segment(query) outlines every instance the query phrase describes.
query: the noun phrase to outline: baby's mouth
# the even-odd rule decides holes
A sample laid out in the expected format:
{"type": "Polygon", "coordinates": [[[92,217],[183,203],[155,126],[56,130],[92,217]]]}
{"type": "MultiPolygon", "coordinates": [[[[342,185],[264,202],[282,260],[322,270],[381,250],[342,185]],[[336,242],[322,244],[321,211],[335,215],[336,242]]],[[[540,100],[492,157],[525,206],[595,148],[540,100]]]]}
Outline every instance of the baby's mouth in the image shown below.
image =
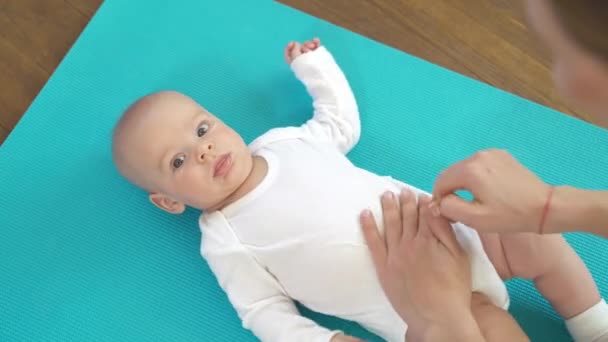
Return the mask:
{"type": "Polygon", "coordinates": [[[232,166],[233,162],[232,163],[231,153],[227,153],[220,156],[215,160],[214,164],[214,168],[213,177],[222,177],[226,175],[230,170],[232,166]]]}

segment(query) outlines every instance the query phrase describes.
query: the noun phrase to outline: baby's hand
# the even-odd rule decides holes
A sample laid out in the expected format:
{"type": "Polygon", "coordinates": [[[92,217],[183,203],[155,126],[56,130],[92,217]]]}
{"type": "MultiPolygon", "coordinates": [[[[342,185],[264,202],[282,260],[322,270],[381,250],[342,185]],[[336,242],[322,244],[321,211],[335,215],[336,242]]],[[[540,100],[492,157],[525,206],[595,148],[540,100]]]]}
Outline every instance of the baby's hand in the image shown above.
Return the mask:
{"type": "Polygon", "coordinates": [[[295,42],[290,42],[286,47],[284,51],[284,56],[287,64],[291,64],[295,59],[301,55],[317,49],[320,45],[320,41],[317,37],[312,40],[301,43],[295,42]]]}

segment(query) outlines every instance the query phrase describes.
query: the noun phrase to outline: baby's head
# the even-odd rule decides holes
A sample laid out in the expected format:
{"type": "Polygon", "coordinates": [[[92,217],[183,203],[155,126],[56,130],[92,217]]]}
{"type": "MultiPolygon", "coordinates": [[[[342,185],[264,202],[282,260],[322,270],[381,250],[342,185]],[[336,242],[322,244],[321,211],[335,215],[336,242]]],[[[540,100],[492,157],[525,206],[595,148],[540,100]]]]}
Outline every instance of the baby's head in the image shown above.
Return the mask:
{"type": "Polygon", "coordinates": [[[230,197],[245,181],[252,169],[252,155],[240,135],[187,96],[173,91],[163,91],[148,95],[138,100],[127,109],[115,127],[112,144],[113,159],[119,172],[130,181],[150,193],[150,200],[158,207],[171,213],[182,213],[187,205],[202,210],[214,210],[222,207],[230,197]]]}

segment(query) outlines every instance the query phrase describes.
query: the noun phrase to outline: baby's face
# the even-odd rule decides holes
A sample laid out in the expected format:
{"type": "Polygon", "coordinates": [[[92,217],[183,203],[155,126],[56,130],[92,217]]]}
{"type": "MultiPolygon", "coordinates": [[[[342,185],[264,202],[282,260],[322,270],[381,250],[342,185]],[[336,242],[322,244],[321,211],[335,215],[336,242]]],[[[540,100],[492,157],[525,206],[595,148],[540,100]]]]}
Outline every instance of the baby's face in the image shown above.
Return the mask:
{"type": "Polygon", "coordinates": [[[183,204],[203,210],[211,210],[222,206],[223,202],[242,185],[252,169],[252,155],[240,135],[191,99],[178,93],[170,93],[143,110],[149,110],[130,132],[127,155],[130,159],[128,163],[138,169],[137,174],[145,174],[146,181],[156,191],[150,195],[152,201],[162,209],[176,213],[183,211],[183,204]]]}

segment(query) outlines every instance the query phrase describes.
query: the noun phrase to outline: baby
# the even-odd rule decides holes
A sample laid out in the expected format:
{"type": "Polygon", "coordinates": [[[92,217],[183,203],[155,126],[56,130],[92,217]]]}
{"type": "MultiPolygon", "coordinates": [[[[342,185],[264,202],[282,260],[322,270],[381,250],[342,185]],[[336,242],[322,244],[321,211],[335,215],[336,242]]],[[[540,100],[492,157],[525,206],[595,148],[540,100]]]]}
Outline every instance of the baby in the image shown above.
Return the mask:
{"type": "MultiPolygon", "coordinates": [[[[300,315],[293,301],[298,301],[312,310],[356,322],[388,341],[403,341],[407,326],[392,308],[381,288],[359,224],[360,211],[369,207],[380,223],[382,214],[379,198],[386,191],[398,192],[405,187],[421,192],[389,177],[381,177],[353,165],[344,155],[358,142],[360,134],[359,114],[354,96],[345,77],[327,49],[316,39],[301,44],[292,42],[285,48],[285,58],[299,80],[303,82],[313,99],[314,115],[301,126],[272,129],[246,146],[240,135],[187,96],[176,92],[164,91],[145,96],[130,106],[117,124],[113,140],[113,158],[120,173],[133,183],[149,192],[150,201],[159,208],[178,215],[188,206],[202,210],[199,224],[202,232],[201,252],[246,327],[263,341],[353,341],[339,331],[331,331],[300,315]]],[[[472,290],[484,294],[496,307],[507,308],[509,301],[506,288],[475,231],[460,224],[454,224],[458,239],[469,255],[472,269],[472,290]]],[[[594,281],[589,277],[575,281],[583,283],[594,281]]]]}

